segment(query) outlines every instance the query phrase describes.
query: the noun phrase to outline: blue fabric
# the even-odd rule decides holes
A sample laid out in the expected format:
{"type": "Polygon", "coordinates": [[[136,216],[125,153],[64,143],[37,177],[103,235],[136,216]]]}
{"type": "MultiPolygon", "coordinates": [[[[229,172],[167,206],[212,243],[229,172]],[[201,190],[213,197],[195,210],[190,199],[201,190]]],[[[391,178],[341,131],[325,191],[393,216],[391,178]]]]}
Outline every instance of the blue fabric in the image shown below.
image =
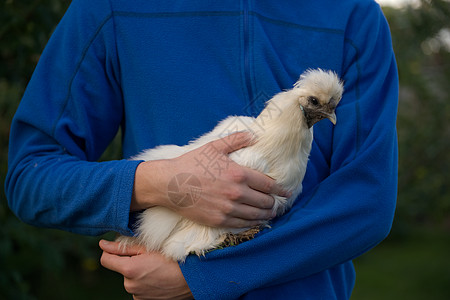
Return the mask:
{"type": "Polygon", "coordinates": [[[74,0],[46,47],[13,121],[10,140],[9,169],[5,186],[10,208],[24,221],[37,226],[54,227],[83,234],[98,235],[110,230],[132,235],[129,207],[137,161],[96,162],[121,126],[123,133],[124,158],[160,144],[184,144],[214,127],[218,121],[229,115],[257,115],[266,100],[281,90],[289,88],[306,68],[334,69],[345,81],[345,93],[337,111],[337,127],[324,120],[314,126],[314,142],[304,183],[304,191],[290,212],[276,220],[255,239],[237,246],[211,252],[201,258],[190,256],[181,268],[196,299],[349,299],[354,282],[355,274],[350,260],[376,245],[389,233],[394,213],[397,189],[397,145],[395,125],[398,99],[398,79],[388,26],[378,5],[370,0],[266,1],[175,1],[74,0]]]}

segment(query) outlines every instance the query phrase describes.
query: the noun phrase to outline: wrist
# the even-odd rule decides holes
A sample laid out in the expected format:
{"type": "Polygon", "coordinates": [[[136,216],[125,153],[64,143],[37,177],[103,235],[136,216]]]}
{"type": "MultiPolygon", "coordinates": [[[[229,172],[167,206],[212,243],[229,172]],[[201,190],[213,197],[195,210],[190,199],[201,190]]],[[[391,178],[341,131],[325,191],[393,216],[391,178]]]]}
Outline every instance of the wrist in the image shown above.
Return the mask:
{"type": "Polygon", "coordinates": [[[168,160],[157,160],[153,161],[147,161],[140,163],[136,169],[134,185],[132,197],[130,205],[130,211],[137,211],[160,205],[164,206],[167,196],[167,185],[164,174],[166,173],[168,160]]]}

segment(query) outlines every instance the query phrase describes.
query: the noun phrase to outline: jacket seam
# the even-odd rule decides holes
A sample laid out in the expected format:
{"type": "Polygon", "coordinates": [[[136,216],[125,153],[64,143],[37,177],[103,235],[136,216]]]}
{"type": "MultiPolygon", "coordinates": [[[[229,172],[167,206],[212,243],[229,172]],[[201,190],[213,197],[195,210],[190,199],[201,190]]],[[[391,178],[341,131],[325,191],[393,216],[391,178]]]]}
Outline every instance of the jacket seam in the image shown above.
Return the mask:
{"type": "Polygon", "coordinates": [[[303,25],[296,23],[285,21],[280,20],[268,17],[265,16],[259,13],[253,11],[249,11],[249,15],[250,14],[256,17],[261,20],[277,25],[285,27],[289,27],[299,29],[311,31],[328,33],[342,35],[343,35],[345,30],[322,27],[315,27],[303,25]]]}
{"type": "Polygon", "coordinates": [[[355,53],[355,66],[357,73],[355,84],[355,103],[356,123],[357,121],[356,128],[355,155],[354,160],[359,153],[361,146],[361,136],[362,129],[361,124],[360,99],[361,96],[360,91],[360,87],[361,69],[359,59],[360,61],[360,51],[357,45],[349,38],[345,38],[344,41],[350,45],[354,49],[355,53]]]}
{"type": "MultiPolygon", "coordinates": [[[[216,17],[227,16],[240,16],[244,14],[243,10],[239,11],[203,11],[181,12],[155,12],[150,13],[140,12],[118,11],[113,11],[112,16],[123,17],[150,18],[169,18],[192,17],[211,17],[218,16],[216,17]]],[[[323,27],[314,27],[276,19],[268,17],[254,11],[248,10],[249,15],[257,17],[259,19],[276,25],[312,31],[343,35],[345,30],[323,27]]]]}
{"type": "Polygon", "coordinates": [[[89,49],[101,31],[108,21],[112,18],[112,14],[109,14],[100,24],[97,29],[87,43],[82,52],[79,60],[71,76],[69,81],[67,93],[62,106],[60,113],[56,119],[51,132],[54,137],[57,125],[65,111],[68,103],[71,96],[73,82],[74,82],[75,78],[78,73],[85,58],[89,49]]]}

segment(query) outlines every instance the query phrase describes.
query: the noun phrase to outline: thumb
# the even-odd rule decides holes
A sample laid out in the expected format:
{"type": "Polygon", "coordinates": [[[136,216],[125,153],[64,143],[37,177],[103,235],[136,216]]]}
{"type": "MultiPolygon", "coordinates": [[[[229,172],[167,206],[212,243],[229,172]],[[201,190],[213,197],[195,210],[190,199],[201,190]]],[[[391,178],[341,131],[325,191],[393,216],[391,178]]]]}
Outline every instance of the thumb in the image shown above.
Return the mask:
{"type": "Polygon", "coordinates": [[[211,144],[216,150],[225,154],[228,154],[235,151],[240,149],[252,145],[254,136],[249,132],[237,132],[232,134],[231,134],[215,141],[211,142],[211,144]]]}

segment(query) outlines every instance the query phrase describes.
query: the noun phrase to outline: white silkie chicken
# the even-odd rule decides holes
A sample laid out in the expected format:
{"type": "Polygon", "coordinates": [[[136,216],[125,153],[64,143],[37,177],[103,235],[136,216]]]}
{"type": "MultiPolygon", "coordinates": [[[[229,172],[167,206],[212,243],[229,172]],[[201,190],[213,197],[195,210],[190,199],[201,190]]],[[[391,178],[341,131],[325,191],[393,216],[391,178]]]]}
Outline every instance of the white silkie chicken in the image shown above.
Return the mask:
{"type": "MultiPolygon", "coordinates": [[[[260,171],[273,178],[286,190],[292,192],[290,199],[274,195],[275,203],[272,210],[279,216],[290,208],[302,189],[302,184],[313,139],[312,128],[313,124],[326,118],[336,125],[335,109],[341,99],[343,92],[343,84],[334,72],[315,69],[303,73],[292,89],[281,92],[268,101],[265,108],[257,118],[242,116],[231,116],[222,121],[210,132],[182,147],[174,145],[166,145],[147,150],[132,159],[139,160],[152,160],[173,158],[237,131],[250,131],[254,137],[254,144],[231,153],[229,157],[238,164],[260,171]]],[[[157,251],[174,260],[183,261],[191,252],[201,256],[208,250],[213,249],[222,243],[227,233],[237,234],[249,228],[239,229],[219,228],[202,225],[183,217],[164,207],[157,206],[145,210],[139,217],[135,237],[122,237],[117,238],[123,248],[130,244],[141,244],[149,251],[157,251]]]]}

